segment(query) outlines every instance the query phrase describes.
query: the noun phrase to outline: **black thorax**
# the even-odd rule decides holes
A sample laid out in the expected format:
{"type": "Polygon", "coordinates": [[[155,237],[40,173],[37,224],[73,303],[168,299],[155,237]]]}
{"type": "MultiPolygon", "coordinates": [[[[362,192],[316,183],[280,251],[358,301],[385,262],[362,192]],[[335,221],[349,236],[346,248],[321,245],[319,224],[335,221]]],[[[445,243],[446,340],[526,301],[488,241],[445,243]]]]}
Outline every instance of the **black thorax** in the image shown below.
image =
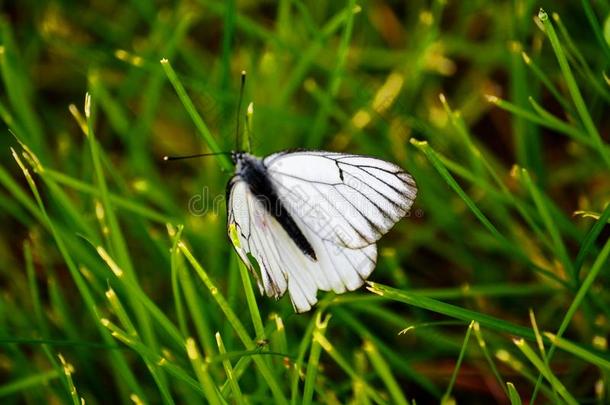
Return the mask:
{"type": "Polygon", "coordinates": [[[248,185],[250,190],[263,205],[270,215],[275,218],[303,253],[315,260],[317,259],[314,249],[295,222],[278,195],[275,187],[271,182],[267,170],[262,161],[252,156],[240,153],[235,155],[234,158],[238,166],[238,174],[248,185]]]}

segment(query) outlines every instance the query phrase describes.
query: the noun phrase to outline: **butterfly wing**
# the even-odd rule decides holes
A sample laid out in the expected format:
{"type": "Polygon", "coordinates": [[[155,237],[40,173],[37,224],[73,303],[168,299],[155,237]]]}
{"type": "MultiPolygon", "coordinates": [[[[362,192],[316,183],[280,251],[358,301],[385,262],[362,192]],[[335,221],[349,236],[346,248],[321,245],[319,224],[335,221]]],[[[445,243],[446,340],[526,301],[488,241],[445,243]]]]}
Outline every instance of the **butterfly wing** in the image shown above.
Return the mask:
{"type": "Polygon", "coordinates": [[[401,168],[383,160],[365,156],[321,151],[298,151],[276,153],[265,158],[263,162],[278,194],[292,215],[299,218],[311,234],[317,235],[324,240],[339,246],[357,249],[373,244],[409,211],[416,196],[417,188],[413,178],[401,168]]]}
{"type": "Polygon", "coordinates": [[[267,210],[251,191],[246,182],[235,176],[229,183],[227,204],[229,231],[234,224],[240,245],[234,247],[241,259],[255,276],[260,290],[270,297],[279,298],[288,290],[295,311],[302,312],[308,311],[317,301],[317,290],[332,291],[340,293],[360,287],[373,270],[376,262],[377,252],[375,244],[354,249],[336,244],[312,232],[298,215],[293,218],[316,253],[316,261],[305,255],[275,218],[267,210]],[[260,270],[259,272],[248,256],[255,258],[260,270]]]}

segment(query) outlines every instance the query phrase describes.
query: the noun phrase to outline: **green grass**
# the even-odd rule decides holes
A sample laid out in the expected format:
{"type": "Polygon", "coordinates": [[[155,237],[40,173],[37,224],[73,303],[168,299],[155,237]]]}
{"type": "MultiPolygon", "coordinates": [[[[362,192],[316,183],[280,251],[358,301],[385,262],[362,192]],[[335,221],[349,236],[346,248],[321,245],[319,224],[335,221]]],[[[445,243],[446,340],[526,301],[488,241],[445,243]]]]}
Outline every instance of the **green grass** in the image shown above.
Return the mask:
{"type": "Polygon", "coordinates": [[[610,333],[610,117],[610,2],[455,1],[369,2],[221,2],[206,0],[184,2],[110,1],[84,5],[62,0],[40,4],[27,0],[21,5],[3,4],[0,19],[0,195],[0,402],[5,403],[102,403],[287,403],[608,403],[610,386],[610,355],[606,338],[610,333]],[[234,150],[240,71],[248,71],[240,126],[245,146],[251,134],[253,152],[261,156],[286,148],[317,148],[374,155],[400,164],[415,177],[420,191],[412,213],[379,242],[379,261],[367,287],[344,295],[319,294],[319,304],[308,314],[294,314],[288,297],[277,301],[260,296],[255,282],[236,255],[226,234],[224,190],[233,167],[227,157],[163,163],[162,156],[234,150]]]}

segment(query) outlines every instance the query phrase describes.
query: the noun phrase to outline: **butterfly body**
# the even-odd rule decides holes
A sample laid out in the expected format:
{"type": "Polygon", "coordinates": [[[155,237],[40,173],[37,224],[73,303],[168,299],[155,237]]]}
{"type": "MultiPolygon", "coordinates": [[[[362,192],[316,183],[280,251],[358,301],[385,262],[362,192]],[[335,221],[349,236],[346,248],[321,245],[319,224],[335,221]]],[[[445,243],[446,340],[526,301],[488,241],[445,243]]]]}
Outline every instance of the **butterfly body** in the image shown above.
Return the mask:
{"type": "Polygon", "coordinates": [[[256,278],[262,294],[277,298],[288,292],[296,312],[307,312],[317,301],[317,290],[340,292],[359,288],[375,268],[377,257],[376,241],[407,213],[415,199],[417,188],[411,176],[397,165],[372,157],[331,152],[298,150],[275,153],[262,159],[243,152],[231,153],[237,170],[227,185],[227,206],[229,233],[234,225],[237,235],[236,252],[256,278]],[[258,264],[259,273],[251,261],[252,256],[258,264]]]}
{"type": "MultiPolygon", "coordinates": [[[[262,205],[267,212],[278,222],[303,253],[313,260],[317,260],[314,250],[301,230],[297,225],[289,212],[279,197],[275,187],[271,182],[265,166],[263,160],[247,153],[241,152],[234,152],[231,157],[236,166],[236,172],[235,176],[247,183],[251,192],[262,205]]],[[[262,223],[267,224],[263,217],[262,223]]]]}

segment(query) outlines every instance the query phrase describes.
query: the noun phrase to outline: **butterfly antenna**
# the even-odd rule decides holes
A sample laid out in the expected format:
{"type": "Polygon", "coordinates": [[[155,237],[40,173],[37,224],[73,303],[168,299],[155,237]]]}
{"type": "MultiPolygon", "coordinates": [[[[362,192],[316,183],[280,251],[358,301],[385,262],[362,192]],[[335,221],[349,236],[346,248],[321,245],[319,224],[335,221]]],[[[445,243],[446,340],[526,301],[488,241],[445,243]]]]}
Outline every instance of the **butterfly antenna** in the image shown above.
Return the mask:
{"type": "Polygon", "coordinates": [[[181,156],[164,156],[163,159],[165,161],[170,161],[187,159],[219,155],[231,155],[232,152],[215,152],[211,153],[204,153],[191,155],[181,156]]]}
{"type": "Polygon", "coordinates": [[[239,97],[238,104],[236,119],[236,150],[242,150],[240,135],[240,124],[241,108],[246,78],[246,71],[242,69],[241,76],[241,80],[239,97]]]}

